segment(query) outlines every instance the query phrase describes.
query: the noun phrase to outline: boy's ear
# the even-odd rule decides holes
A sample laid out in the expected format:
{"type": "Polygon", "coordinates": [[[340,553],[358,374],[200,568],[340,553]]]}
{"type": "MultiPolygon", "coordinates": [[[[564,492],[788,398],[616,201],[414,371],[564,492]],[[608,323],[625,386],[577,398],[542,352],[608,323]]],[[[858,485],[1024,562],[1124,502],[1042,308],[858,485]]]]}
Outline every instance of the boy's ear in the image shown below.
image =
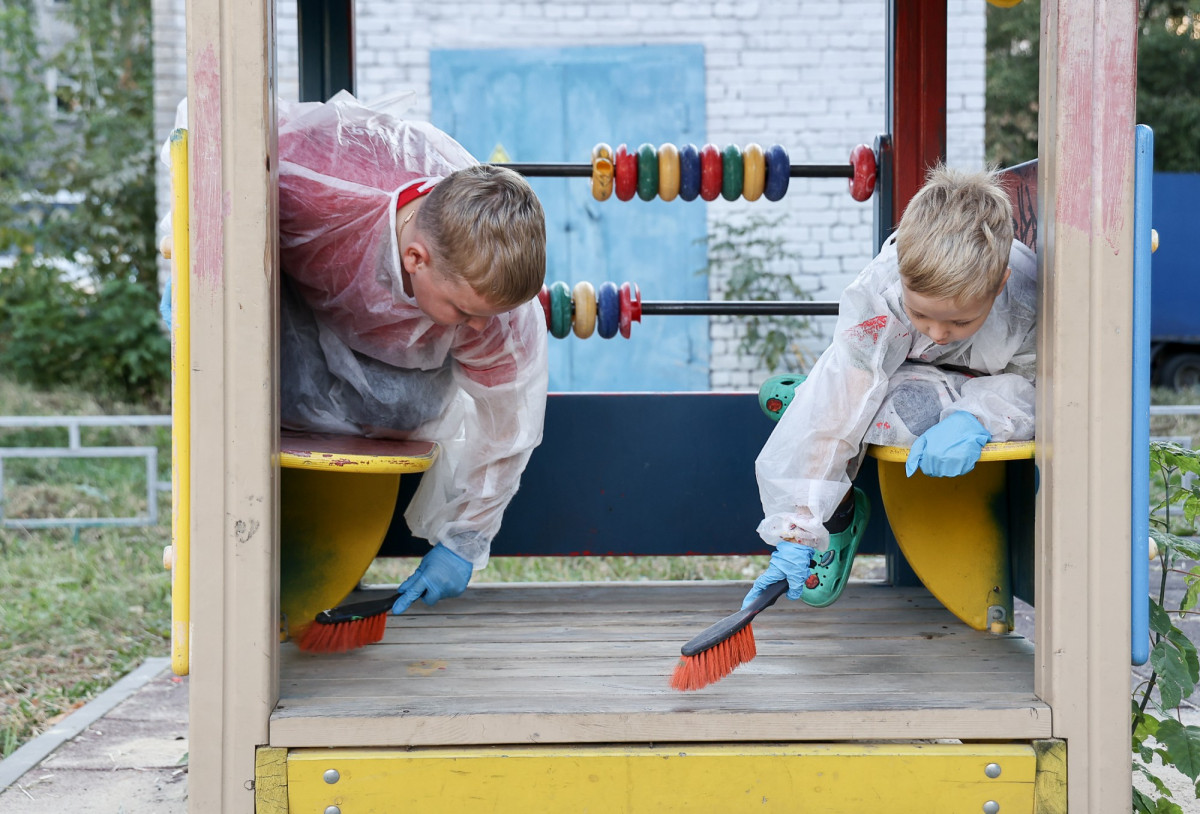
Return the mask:
{"type": "Polygon", "coordinates": [[[430,264],[430,255],[428,250],[424,243],[419,239],[413,239],[403,250],[401,259],[403,269],[410,274],[418,273],[421,266],[430,264]]]}
{"type": "Polygon", "coordinates": [[[1003,277],[997,289],[996,293],[997,297],[1001,291],[1003,291],[1011,273],[1011,267],[1006,267],[1003,277]]]}

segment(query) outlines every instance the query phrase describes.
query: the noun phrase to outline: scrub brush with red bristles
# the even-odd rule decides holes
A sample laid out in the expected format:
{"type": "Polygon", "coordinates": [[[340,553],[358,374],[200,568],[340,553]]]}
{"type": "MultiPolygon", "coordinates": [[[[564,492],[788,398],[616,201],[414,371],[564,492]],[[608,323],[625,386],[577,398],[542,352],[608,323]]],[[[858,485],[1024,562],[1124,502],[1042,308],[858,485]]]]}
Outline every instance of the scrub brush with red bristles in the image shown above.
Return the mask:
{"type": "Polygon", "coordinates": [[[400,595],[398,591],[386,597],[336,607],[320,612],[299,638],[298,645],[301,650],[319,653],[339,653],[381,641],[385,633],[388,613],[400,595]]]}
{"type": "Polygon", "coordinates": [[[788,590],[788,581],[784,579],[771,584],[747,607],[717,622],[689,641],[681,649],[681,657],[671,678],[671,688],[683,691],[698,690],[727,676],[737,667],[753,659],[757,653],[751,622],[756,615],[771,605],[788,590]]]}

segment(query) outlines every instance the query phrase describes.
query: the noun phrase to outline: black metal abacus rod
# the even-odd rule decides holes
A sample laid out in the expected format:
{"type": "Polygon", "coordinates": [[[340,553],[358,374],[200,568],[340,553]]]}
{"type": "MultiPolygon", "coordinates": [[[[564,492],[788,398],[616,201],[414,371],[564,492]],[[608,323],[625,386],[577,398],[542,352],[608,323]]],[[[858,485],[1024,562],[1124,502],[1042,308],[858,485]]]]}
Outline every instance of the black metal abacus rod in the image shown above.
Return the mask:
{"type": "Polygon", "coordinates": [[[838,314],[838,303],[834,301],[801,301],[781,302],[759,301],[642,301],[640,308],[643,315],[763,316],[776,315],[825,316],[838,314]]]}
{"type": "MultiPolygon", "coordinates": [[[[592,164],[563,162],[561,163],[498,163],[494,165],[506,168],[528,177],[581,177],[590,178],[592,174],[592,164]]],[[[834,178],[852,178],[854,174],[854,165],[847,164],[811,164],[807,165],[795,164],[790,165],[789,177],[834,178]]]]}

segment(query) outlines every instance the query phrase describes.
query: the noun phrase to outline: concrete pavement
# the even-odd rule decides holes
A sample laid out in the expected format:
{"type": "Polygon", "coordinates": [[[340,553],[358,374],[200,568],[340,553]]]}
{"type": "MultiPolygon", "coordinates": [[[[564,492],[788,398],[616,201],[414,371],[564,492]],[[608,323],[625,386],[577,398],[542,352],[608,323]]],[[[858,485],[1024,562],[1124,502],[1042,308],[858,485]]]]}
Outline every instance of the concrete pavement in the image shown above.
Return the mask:
{"type": "Polygon", "coordinates": [[[173,676],[166,658],[151,659],[97,699],[68,716],[43,735],[19,749],[0,764],[0,811],[10,814],[186,814],[188,730],[188,679],[173,676]]]}

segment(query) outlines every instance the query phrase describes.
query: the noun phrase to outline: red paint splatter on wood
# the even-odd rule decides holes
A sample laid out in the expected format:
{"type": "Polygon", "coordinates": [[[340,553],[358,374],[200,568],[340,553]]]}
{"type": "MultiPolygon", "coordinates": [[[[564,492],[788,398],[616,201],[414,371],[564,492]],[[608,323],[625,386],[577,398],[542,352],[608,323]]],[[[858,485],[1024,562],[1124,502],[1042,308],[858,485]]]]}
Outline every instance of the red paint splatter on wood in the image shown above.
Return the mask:
{"type": "Polygon", "coordinates": [[[220,68],[213,47],[210,43],[199,54],[194,78],[195,92],[189,102],[188,123],[191,158],[190,184],[192,192],[192,221],[198,228],[193,229],[192,267],[199,288],[213,294],[221,284],[223,277],[223,211],[221,185],[222,171],[222,125],[220,101],[220,68]]]}

